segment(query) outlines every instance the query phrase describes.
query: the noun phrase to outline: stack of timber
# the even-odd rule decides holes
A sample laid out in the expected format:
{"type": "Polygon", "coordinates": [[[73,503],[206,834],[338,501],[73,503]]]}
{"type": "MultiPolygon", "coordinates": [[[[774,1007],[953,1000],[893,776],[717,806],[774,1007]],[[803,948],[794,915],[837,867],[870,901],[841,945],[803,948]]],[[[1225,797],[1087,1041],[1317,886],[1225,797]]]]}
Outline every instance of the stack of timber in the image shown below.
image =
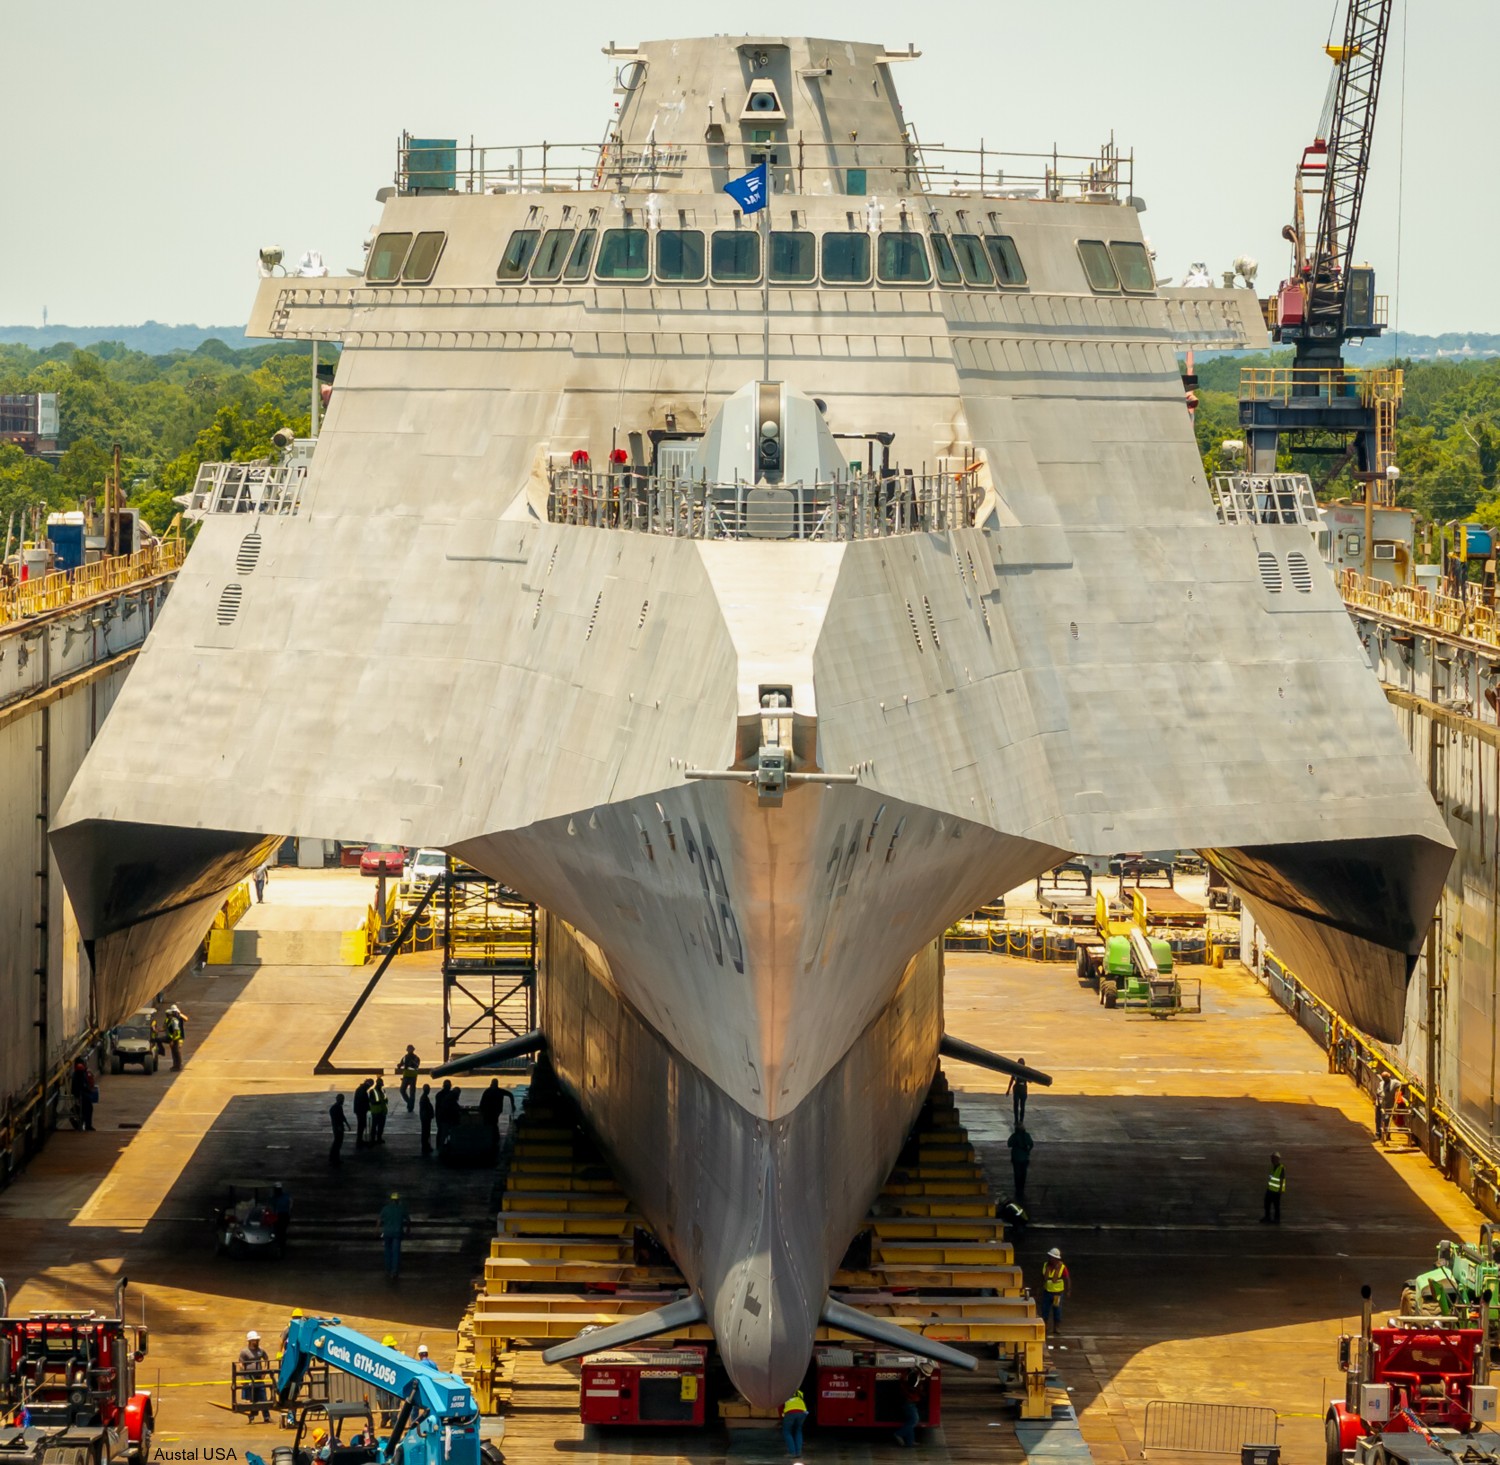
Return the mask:
{"type": "MultiPolygon", "coordinates": [[[[544,1063],[538,1068],[515,1126],[501,1207],[482,1286],[461,1330],[469,1379],[486,1409],[557,1411],[563,1393],[577,1405],[576,1369],[545,1367],[534,1350],[664,1305],[682,1294],[684,1279],[642,1221],[544,1063]]],[[[1047,1418],[1043,1331],[946,1081],[939,1072],[908,1143],[834,1281],[842,1300],[921,1335],[998,1354],[1024,1417],[1047,1418]]],[[[758,1424],[745,1402],[729,1397],[718,1410],[725,1423],[758,1424]]],[[[656,1343],[713,1342],[709,1326],[696,1323],[656,1343]]],[[[846,1340],[847,1335],[826,1327],[817,1334],[820,1343],[846,1340]]]]}

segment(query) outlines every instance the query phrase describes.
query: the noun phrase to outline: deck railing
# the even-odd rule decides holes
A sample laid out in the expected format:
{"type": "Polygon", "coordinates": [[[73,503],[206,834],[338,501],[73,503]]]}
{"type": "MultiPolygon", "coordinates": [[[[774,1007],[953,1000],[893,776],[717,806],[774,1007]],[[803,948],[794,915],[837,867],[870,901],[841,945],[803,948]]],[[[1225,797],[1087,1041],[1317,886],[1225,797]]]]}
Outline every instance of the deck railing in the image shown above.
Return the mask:
{"type": "Polygon", "coordinates": [[[71,571],[58,571],[0,588],[0,626],[116,591],[176,570],[181,566],[187,547],[182,539],[169,539],[128,556],[111,556],[71,571]]]}
{"type": "Polygon", "coordinates": [[[294,514],[298,512],[308,464],[303,461],[288,463],[205,462],[201,464],[193,489],[183,503],[186,518],[199,521],[211,513],[294,514]]]}
{"type": "Polygon", "coordinates": [[[684,538],[844,541],[972,527],[981,495],[973,474],[869,476],[775,486],[678,478],[660,479],[642,474],[603,474],[569,469],[555,471],[549,476],[548,519],[554,523],[626,530],[684,538]]]}
{"type": "Polygon", "coordinates": [[[1133,154],[1106,142],[1094,156],[1057,152],[1014,153],[923,144],[914,137],[902,142],[840,142],[795,140],[776,144],[624,143],[612,137],[603,143],[468,144],[442,150],[404,135],[398,148],[395,184],[401,192],[532,193],[587,191],[680,191],[712,194],[767,154],[774,193],[805,194],[808,173],[815,175],[818,195],[828,174],[860,176],[871,195],[889,195],[893,188],[930,193],[1101,201],[1126,199],[1133,188],[1133,154]]]}

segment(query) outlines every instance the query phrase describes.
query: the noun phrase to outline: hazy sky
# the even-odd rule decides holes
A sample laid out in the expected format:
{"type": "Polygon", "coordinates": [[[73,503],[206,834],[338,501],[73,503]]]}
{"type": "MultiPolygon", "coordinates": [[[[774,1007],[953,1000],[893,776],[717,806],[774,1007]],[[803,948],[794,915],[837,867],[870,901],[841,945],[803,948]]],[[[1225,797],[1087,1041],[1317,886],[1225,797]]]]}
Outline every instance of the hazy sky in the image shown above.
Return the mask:
{"type": "MultiPolygon", "coordinates": [[[[44,305],[53,323],[243,322],[255,288],[257,247],[320,248],[336,273],[361,261],[361,245],[378,214],[374,191],[391,179],[399,131],[500,143],[597,140],[610,113],[612,65],[598,50],[606,42],[747,29],[917,45],[924,58],[895,72],[906,113],[924,140],[960,146],[1088,152],[1110,132],[1136,153],[1136,185],[1162,272],[1179,278],[1195,258],[1221,271],[1241,252],[1259,258],[1263,292],[1285,273],[1293,168],[1316,126],[1331,64],[1322,53],[1334,0],[1004,0],[958,4],[760,0],[752,6],[661,0],[632,5],[501,0],[310,0],[275,7],[213,0],[4,0],[0,124],[6,162],[0,220],[0,324],[39,324],[44,305]]],[[[1357,254],[1373,263],[1406,331],[1500,330],[1500,288],[1493,264],[1500,224],[1493,69],[1500,52],[1500,0],[1398,0],[1357,254]],[[1397,220],[1404,129],[1404,205],[1397,220]]]]}

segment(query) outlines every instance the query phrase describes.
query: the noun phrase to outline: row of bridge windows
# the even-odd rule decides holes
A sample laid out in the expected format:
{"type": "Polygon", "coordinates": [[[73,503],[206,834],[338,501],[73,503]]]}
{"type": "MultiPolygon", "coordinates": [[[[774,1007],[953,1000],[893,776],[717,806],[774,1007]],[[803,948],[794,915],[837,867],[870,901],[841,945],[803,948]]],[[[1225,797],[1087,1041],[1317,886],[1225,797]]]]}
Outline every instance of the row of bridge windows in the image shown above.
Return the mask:
{"type": "MultiPolygon", "coordinates": [[[[744,229],[717,230],[584,227],[544,230],[526,227],[512,232],[496,271],[496,282],[570,283],[583,281],[742,284],[762,282],[762,234],[744,229]]],[[[985,288],[1022,288],[1028,275],[1012,236],[1002,234],[839,231],[771,230],[766,248],[770,282],[791,285],[868,285],[873,279],[880,284],[985,288]]],[[[1080,240],[1077,245],[1089,287],[1097,293],[1151,293],[1156,283],[1147,249],[1136,241],[1080,240]]],[[[425,284],[432,279],[446,236],[440,232],[380,234],[371,249],[365,277],[371,283],[425,284]]]]}

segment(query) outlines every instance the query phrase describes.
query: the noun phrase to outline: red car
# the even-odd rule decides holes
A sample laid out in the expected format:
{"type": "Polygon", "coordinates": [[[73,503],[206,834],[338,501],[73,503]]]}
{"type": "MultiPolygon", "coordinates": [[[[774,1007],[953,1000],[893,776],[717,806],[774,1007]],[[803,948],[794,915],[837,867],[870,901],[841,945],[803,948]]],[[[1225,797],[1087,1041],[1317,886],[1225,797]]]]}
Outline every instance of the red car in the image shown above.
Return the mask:
{"type": "Polygon", "coordinates": [[[392,844],[369,844],[360,856],[360,869],[363,876],[385,876],[399,878],[403,875],[407,854],[405,847],[392,844]]]}

